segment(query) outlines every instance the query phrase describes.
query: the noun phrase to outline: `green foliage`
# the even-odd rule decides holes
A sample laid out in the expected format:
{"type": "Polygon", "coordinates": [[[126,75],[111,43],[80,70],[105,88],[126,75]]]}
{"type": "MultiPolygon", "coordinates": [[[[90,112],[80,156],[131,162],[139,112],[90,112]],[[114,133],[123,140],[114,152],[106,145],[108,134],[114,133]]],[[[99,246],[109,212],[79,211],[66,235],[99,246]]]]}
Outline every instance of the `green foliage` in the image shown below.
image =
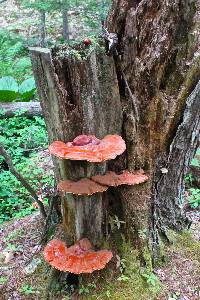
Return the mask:
{"type": "Polygon", "coordinates": [[[29,101],[30,99],[34,94],[36,90],[35,82],[33,77],[30,78],[23,81],[20,86],[19,86],[14,78],[10,76],[5,76],[7,77],[2,77],[0,80],[0,101],[4,102],[21,101],[29,101]]]}
{"type": "Polygon", "coordinates": [[[41,12],[51,12],[52,10],[56,10],[58,7],[59,3],[58,2],[60,1],[50,0],[34,0],[32,1],[22,0],[21,4],[22,4],[27,8],[31,8],[37,10],[41,12]]]}
{"type": "Polygon", "coordinates": [[[196,188],[193,188],[189,189],[189,190],[191,194],[188,199],[188,201],[191,207],[193,208],[197,208],[200,204],[200,189],[196,188]]]}
{"type": "Polygon", "coordinates": [[[158,285],[157,284],[159,285],[159,281],[157,276],[153,273],[143,273],[141,274],[144,279],[145,277],[146,282],[151,285],[154,286],[158,285]]]}
{"type": "MultiPolygon", "coordinates": [[[[198,208],[200,205],[200,190],[199,188],[195,188],[195,184],[194,186],[196,180],[194,175],[192,173],[188,173],[185,177],[185,181],[187,185],[188,189],[190,193],[190,195],[188,198],[188,202],[192,209],[193,208],[198,208]]],[[[196,152],[196,153],[195,157],[191,160],[191,166],[196,168],[200,168],[200,165],[198,156],[200,155],[200,148],[198,148],[196,152]]]]}
{"type": "Polygon", "coordinates": [[[32,75],[32,71],[30,58],[28,56],[28,51],[24,46],[24,39],[21,35],[10,32],[4,29],[0,30],[0,62],[1,60],[0,68],[0,72],[1,76],[12,76],[18,80],[19,81],[21,81],[28,78],[32,75]]]}
{"type": "Polygon", "coordinates": [[[191,162],[191,166],[198,167],[200,167],[200,164],[197,158],[193,158],[191,162]]]}
{"type": "Polygon", "coordinates": [[[5,102],[9,102],[14,100],[18,98],[18,85],[16,81],[13,77],[9,76],[5,76],[7,77],[2,77],[0,80],[0,101],[5,102]]]}
{"type": "MultiPolygon", "coordinates": [[[[35,117],[32,119],[25,117],[14,117],[12,118],[0,119],[0,142],[3,143],[6,149],[11,156],[17,170],[26,178],[36,191],[42,185],[47,184],[52,185],[53,177],[43,171],[43,170],[38,164],[38,160],[36,152],[34,149],[40,147],[47,148],[47,136],[45,124],[43,118],[39,117],[35,117]]],[[[22,187],[20,182],[14,177],[6,167],[3,159],[0,155],[0,180],[1,184],[0,189],[0,199],[1,203],[0,210],[0,222],[9,220],[13,217],[21,217],[29,214],[36,209],[34,209],[29,193],[22,187]]]]}
{"type": "Polygon", "coordinates": [[[0,285],[2,285],[8,282],[8,278],[4,276],[0,276],[0,285]]]}
{"type": "Polygon", "coordinates": [[[101,21],[105,20],[109,7],[111,3],[111,0],[102,0],[97,2],[96,0],[86,0],[83,5],[83,9],[81,13],[81,17],[82,17],[84,23],[89,27],[91,31],[88,33],[91,34],[93,33],[97,34],[101,32],[101,21]]]}
{"type": "MultiPolygon", "coordinates": [[[[124,242],[121,242],[121,257],[117,259],[117,269],[121,268],[119,275],[115,277],[111,277],[111,273],[109,269],[103,276],[97,276],[93,279],[96,286],[95,290],[89,289],[89,293],[82,294],[82,298],[86,300],[100,299],[125,300],[129,299],[133,300],[146,299],[159,299],[158,295],[161,287],[161,284],[157,277],[155,279],[156,285],[151,284],[154,279],[151,273],[146,270],[146,267],[143,274],[147,274],[151,281],[147,283],[147,279],[143,277],[141,273],[140,256],[139,252],[131,247],[130,245],[124,242]]],[[[83,286],[87,288],[89,286],[83,286]]]]}
{"type": "Polygon", "coordinates": [[[26,284],[25,283],[19,291],[23,294],[26,295],[34,294],[35,292],[35,291],[30,285],[26,284]]]}
{"type": "Polygon", "coordinates": [[[82,284],[80,286],[79,291],[79,295],[84,295],[91,294],[93,288],[94,289],[96,288],[96,284],[93,282],[90,283],[86,285],[88,286],[86,286],[82,284]]]}

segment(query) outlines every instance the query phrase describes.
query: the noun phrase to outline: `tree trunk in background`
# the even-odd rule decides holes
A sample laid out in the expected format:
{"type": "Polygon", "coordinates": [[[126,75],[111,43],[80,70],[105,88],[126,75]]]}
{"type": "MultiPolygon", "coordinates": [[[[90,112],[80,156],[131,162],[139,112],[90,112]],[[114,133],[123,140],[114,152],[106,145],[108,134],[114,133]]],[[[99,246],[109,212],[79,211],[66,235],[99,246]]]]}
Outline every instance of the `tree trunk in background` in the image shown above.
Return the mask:
{"type": "Polygon", "coordinates": [[[39,44],[41,47],[45,47],[46,45],[46,13],[43,11],[41,11],[40,14],[40,18],[39,33],[39,40],[40,40],[39,44]]]}
{"type": "Polygon", "coordinates": [[[55,48],[51,54],[48,49],[31,48],[34,73],[48,130],[50,143],[54,140],[70,141],[80,134],[95,134],[99,139],[108,134],[121,134],[126,141],[127,149],[126,153],[115,160],[104,164],[92,164],[54,159],[57,180],[68,178],[75,179],[99,173],[104,173],[106,169],[119,171],[127,168],[131,171],[143,168],[149,177],[148,183],[131,187],[124,186],[108,192],[90,197],[81,197],[67,196],[67,201],[63,197],[63,220],[68,241],[87,236],[96,246],[110,234],[108,224],[109,216],[116,216],[125,221],[125,235],[127,240],[131,240],[141,251],[144,264],[146,252],[151,252],[156,260],[160,234],[166,237],[166,229],[183,230],[189,223],[183,211],[184,176],[196,148],[200,123],[199,98],[200,94],[199,71],[200,58],[197,51],[198,43],[198,15],[195,1],[153,1],[149,0],[137,1],[114,0],[107,19],[108,32],[117,32],[119,39],[118,52],[121,56],[108,57],[102,47],[98,47],[85,59],[70,56],[66,49],[55,48]]]}
{"type": "Polygon", "coordinates": [[[62,13],[63,21],[63,38],[65,42],[69,42],[69,27],[68,14],[68,10],[64,9],[63,9],[62,13]]]}

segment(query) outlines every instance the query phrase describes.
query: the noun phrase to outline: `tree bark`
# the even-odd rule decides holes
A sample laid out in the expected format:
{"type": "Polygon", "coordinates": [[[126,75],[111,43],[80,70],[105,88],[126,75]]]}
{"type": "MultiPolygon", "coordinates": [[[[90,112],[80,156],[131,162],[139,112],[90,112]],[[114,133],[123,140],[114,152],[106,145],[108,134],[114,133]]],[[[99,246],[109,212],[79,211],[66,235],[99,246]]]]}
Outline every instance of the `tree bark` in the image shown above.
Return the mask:
{"type": "MultiPolygon", "coordinates": [[[[57,52],[51,54],[48,49],[32,48],[31,51],[35,77],[47,126],[50,143],[55,140],[69,141],[81,134],[93,134],[102,139],[106,134],[113,134],[120,133],[121,128],[122,114],[117,80],[114,63],[113,59],[108,57],[100,50],[98,54],[95,49],[87,59],[78,61],[75,57],[64,56],[62,60],[57,52]]],[[[90,197],[73,196],[68,194],[63,201],[63,222],[65,227],[67,240],[72,241],[83,237],[87,237],[96,245],[101,244],[106,225],[106,201],[103,194],[98,193],[90,197]]],[[[70,179],[76,180],[83,177],[90,177],[95,174],[104,173],[107,167],[106,163],[98,164],[83,162],[69,161],[54,159],[57,180],[70,179]]]]}
{"type": "Polygon", "coordinates": [[[8,117],[12,117],[17,115],[16,114],[20,113],[20,116],[26,116],[30,117],[35,116],[41,116],[42,114],[42,110],[39,102],[17,102],[13,103],[0,103],[0,110],[3,110],[3,114],[0,114],[0,119],[8,117]]]}
{"type": "Polygon", "coordinates": [[[39,37],[40,43],[39,41],[39,46],[44,47],[46,46],[46,15],[45,11],[41,11],[40,14],[40,18],[39,33],[40,36],[39,37]]]}
{"type": "Polygon", "coordinates": [[[133,187],[131,192],[126,191],[124,204],[126,224],[127,224],[130,238],[138,237],[139,245],[144,245],[138,233],[142,231],[149,232],[149,237],[153,236],[152,242],[154,257],[157,256],[158,233],[166,235],[166,228],[170,227],[177,230],[183,229],[188,222],[183,211],[183,199],[184,183],[183,179],[196,147],[199,131],[199,110],[197,106],[199,99],[198,85],[192,95],[188,98],[186,107],[186,99],[193,90],[200,76],[200,58],[197,50],[199,46],[198,28],[199,24],[199,2],[195,1],[137,1],[114,0],[108,16],[106,26],[109,32],[118,33],[119,41],[118,51],[121,56],[121,70],[117,71],[121,89],[121,99],[126,98],[123,121],[124,135],[127,145],[127,161],[129,170],[141,167],[149,172],[149,185],[139,193],[137,188],[133,187]],[[132,91],[139,114],[139,121],[137,121],[135,111],[131,109],[130,94],[127,87],[132,91]],[[128,86],[124,84],[121,74],[125,75],[128,86]],[[167,174],[162,173],[163,168],[169,169],[167,174]],[[191,118],[186,116],[191,114],[191,118]]]}
{"type": "Polygon", "coordinates": [[[48,130],[50,142],[54,140],[70,141],[79,134],[95,134],[99,139],[108,134],[121,134],[126,142],[127,152],[115,160],[101,165],[66,161],[55,159],[56,175],[58,180],[67,178],[76,179],[98,173],[104,173],[106,169],[120,171],[126,168],[132,171],[143,168],[149,177],[148,183],[131,187],[124,186],[110,192],[89,197],[81,197],[67,196],[63,201],[63,218],[66,232],[69,240],[88,236],[96,246],[108,234],[108,223],[109,215],[116,215],[125,222],[125,235],[127,240],[131,240],[141,251],[141,261],[145,264],[147,252],[151,252],[156,260],[158,253],[159,235],[166,236],[167,227],[177,230],[184,229],[188,222],[183,210],[184,175],[196,148],[199,130],[199,69],[200,59],[197,51],[199,42],[197,34],[199,8],[193,0],[172,2],[147,0],[137,1],[113,0],[106,26],[109,32],[117,32],[119,40],[117,51],[113,57],[106,55],[105,47],[99,46],[88,54],[87,58],[80,58],[84,49],[74,49],[74,57],[68,48],[56,48],[52,51],[36,48],[31,49],[34,73],[48,130]]]}
{"type": "Polygon", "coordinates": [[[69,27],[68,14],[68,10],[64,9],[63,9],[62,13],[63,21],[63,38],[65,42],[69,42],[69,27]]]}

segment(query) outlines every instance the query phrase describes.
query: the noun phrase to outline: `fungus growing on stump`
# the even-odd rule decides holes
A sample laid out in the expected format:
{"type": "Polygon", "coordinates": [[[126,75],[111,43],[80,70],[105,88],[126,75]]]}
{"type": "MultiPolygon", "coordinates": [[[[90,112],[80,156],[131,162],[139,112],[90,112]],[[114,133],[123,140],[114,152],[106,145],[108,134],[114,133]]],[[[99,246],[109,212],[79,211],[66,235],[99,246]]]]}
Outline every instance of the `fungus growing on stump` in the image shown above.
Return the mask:
{"type": "Polygon", "coordinates": [[[87,273],[91,273],[94,271],[99,270],[104,268],[106,264],[110,261],[113,256],[111,251],[105,250],[95,251],[91,250],[92,246],[90,242],[87,238],[83,238],[77,242],[72,246],[68,248],[62,241],[58,240],[51,240],[44,250],[44,258],[50,265],[59,270],[76,274],[87,273]]]}
{"type": "Polygon", "coordinates": [[[104,175],[97,175],[92,177],[91,179],[97,183],[102,184],[100,185],[117,186],[125,184],[128,185],[133,185],[142,183],[148,180],[148,177],[145,175],[143,170],[132,172],[132,173],[127,170],[125,170],[120,174],[116,174],[115,172],[109,171],[104,175]]]}
{"type": "Polygon", "coordinates": [[[49,146],[49,150],[51,154],[56,156],[62,159],[81,160],[85,160],[91,162],[100,162],[108,160],[114,159],[125,151],[126,147],[125,143],[121,136],[115,135],[109,135],[105,136],[101,141],[94,136],[90,135],[81,135],[77,137],[71,142],[65,143],[61,141],[55,141],[49,146]]]}
{"type": "Polygon", "coordinates": [[[96,182],[92,180],[87,178],[83,178],[78,181],[74,181],[68,180],[60,181],[57,186],[58,190],[64,191],[66,193],[71,193],[77,195],[91,195],[95,193],[101,192],[101,193],[107,190],[108,188],[108,186],[99,184],[96,182]]]}

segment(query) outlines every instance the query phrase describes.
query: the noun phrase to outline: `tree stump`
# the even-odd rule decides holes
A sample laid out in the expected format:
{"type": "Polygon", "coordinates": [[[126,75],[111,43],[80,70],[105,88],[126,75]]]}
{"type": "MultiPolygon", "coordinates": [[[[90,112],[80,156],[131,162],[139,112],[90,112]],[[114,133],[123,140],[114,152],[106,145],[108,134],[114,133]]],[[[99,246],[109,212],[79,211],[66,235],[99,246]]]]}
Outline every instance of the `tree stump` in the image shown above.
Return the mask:
{"type": "Polygon", "coordinates": [[[34,74],[48,131],[50,144],[53,140],[71,141],[79,134],[93,134],[100,138],[108,134],[120,134],[126,142],[127,152],[114,161],[110,161],[104,164],[94,164],[54,159],[57,180],[64,179],[77,179],[104,172],[108,169],[118,171],[125,169],[132,171],[142,168],[149,177],[148,183],[131,187],[124,186],[110,192],[89,197],[66,196],[63,200],[63,221],[69,242],[87,236],[97,247],[107,236],[109,215],[116,215],[125,222],[125,235],[127,240],[131,240],[141,251],[144,263],[145,253],[150,252],[155,260],[158,254],[159,235],[167,237],[166,229],[183,230],[189,223],[183,211],[184,179],[188,166],[197,146],[200,122],[200,113],[199,98],[200,94],[199,71],[200,57],[197,51],[199,42],[196,29],[199,23],[198,15],[199,9],[194,1],[156,1],[151,0],[137,1],[113,0],[107,20],[108,31],[117,33],[119,40],[116,53],[112,56],[108,56],[103,43],[86,51],[80,45],[73,48],[68,46],[55,47],[52,51],[40,48],[31,48],[34,74]]]}

